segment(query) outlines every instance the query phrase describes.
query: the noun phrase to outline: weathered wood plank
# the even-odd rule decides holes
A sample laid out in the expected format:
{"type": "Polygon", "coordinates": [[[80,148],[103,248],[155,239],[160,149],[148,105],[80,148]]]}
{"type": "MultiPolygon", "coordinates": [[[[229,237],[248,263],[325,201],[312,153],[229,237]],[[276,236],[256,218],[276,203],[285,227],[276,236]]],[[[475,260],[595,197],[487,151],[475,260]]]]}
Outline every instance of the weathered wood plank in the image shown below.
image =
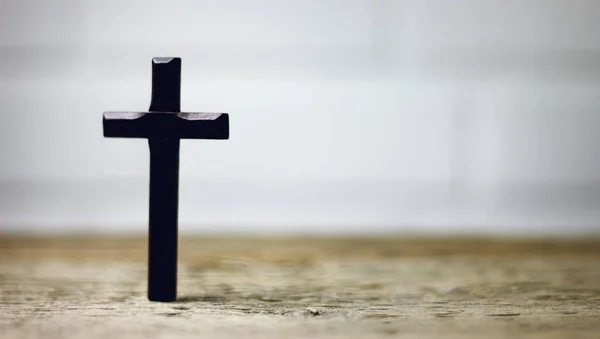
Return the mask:
{"type": "Polygon", "coordinates": [[[146,238],[86,237],[39,238],[4,236],[0,238],[0,338],[144,338],[150,336],[186,338],[242,336],[246,338],[273,337],[300,338],[317,336],[335,338],[362,337],[405,337],[456,338],[505,337],[550,338],[597,338],[600,328],[600,240],[552,240],[353,238],[183,238],[180,245],[179,300],[174,303],[153,303],[146,300],[146,238]]]}

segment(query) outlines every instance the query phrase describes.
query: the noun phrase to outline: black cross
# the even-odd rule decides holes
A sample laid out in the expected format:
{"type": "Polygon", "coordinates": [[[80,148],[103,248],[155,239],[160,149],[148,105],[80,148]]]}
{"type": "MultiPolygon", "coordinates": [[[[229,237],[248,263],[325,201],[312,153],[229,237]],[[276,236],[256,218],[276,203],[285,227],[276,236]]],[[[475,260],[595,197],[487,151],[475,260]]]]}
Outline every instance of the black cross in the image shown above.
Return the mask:
{"type": "Polygon", "coordinates": [[[229,139],[229,118],[227,113],[180,113],[181,58],[153,58],[152,63],[152,96],[149,112],[104,112],[103,117],[103,129],[105,137],[148,138],[150,153],[149,239],[148,258],[148,298],[152,301],[175,301],[177,292],[178,207],[179,155],[180,139],[229,139]]]}

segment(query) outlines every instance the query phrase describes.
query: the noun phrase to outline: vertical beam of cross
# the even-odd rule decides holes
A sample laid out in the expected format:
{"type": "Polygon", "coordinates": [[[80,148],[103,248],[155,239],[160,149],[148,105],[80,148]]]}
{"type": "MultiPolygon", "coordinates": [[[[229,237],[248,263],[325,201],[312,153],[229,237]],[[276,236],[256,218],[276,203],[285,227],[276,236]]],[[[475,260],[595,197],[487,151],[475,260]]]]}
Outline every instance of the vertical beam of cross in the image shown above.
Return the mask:
{"type": "Polygon", "coordinates": [[[179,152],[180,140],[175,138],[152,138],[148,140],[150,152],[149,223],[148,270],[148,299],[155,301],[176,301],[177,289],[177,263],[178,241],[178,202],[179,152]]]}
{"type": "MultiPolygon", "coordinates": [[[[150,137],[148,141],[150,153],[149,222],[148,271],[148,299],[158,301],[171,301],[176,300],[177,290],[178,221],[179,154],[180,140],[176,137],[150,137]]],[[[153,62],[152,79],[152,97],[149,111],[154,112],[180,112],[181,59],[163,59],[155,58],[153,62]]]]}
{"type": "Polygon", "coordinates": [[[149,238],[148,255],[148,298],[152,301],[175,301],[177,296],[178,209],[179,161],[180,138],[199,139],[229,139],[229,119],[227,113],[180,113],[181,58],[154,58],[152,64],[152,96],[149,112],[106,112],[103,116],[104,137],[148,138],[150,154],[149,238]]]}

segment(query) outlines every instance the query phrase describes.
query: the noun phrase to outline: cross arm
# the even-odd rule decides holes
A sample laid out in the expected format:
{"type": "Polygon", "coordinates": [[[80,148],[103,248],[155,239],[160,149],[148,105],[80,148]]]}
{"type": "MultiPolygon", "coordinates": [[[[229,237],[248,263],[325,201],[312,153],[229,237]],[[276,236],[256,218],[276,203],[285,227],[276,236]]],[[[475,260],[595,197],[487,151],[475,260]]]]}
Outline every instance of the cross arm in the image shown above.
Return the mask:
{"type": "Polygon", "coordinates": [[[103,128],[105,137],[144,138],[169,138],[192,139],[229,139],[229,115],[226,113],[213,113],[163,112],[105,112],[103,116],[103,128]]]}

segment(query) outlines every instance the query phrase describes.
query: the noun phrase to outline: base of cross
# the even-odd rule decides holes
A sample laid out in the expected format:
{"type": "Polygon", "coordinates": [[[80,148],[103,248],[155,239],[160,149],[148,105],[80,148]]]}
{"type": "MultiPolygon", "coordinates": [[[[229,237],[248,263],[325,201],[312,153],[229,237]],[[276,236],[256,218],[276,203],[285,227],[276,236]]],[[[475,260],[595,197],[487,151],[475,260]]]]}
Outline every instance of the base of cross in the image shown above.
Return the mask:
{"type": "Polygon", "coordinates": [[[152,97],[149,112],[105,112],[103,116],[103,131],[105,137],[136,138],[148,138],[150,153],[149,239],[148,252],[148,298],[153,301],[176,301],[177,294],[178,207],[179,167],[180,139],[229,139],[229,118],[228,113],[180,112],[181,58],[153,58],[152,63],[152,97]]]}

